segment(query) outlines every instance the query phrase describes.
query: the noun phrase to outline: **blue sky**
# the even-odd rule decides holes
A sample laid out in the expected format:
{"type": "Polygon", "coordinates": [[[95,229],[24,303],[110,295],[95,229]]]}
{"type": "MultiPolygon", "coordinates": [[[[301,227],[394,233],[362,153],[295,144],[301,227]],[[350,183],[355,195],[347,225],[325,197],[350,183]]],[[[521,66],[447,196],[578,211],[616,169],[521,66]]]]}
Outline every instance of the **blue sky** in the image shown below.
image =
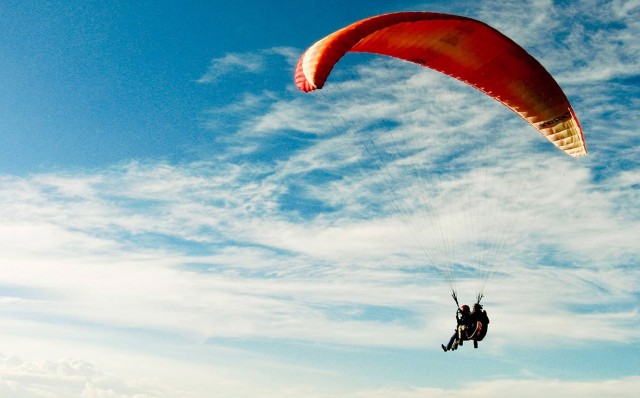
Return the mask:
{"type": "Polygon", "coordinates": [[[635,0],[563,2],[539,1],[376,2],[327,0],[302,2],[108,2],[4,2],[0,7],[0,233],[0,395],[21,398],[54,397],[447,397],[539,396],[632,397],[640,387],[640,352],[638,348],[640,232],[639,69],[640,2],[635,0]],[[564,156],[509,110],[460,82],[416,66],[367,56],[345,57],[322,92],[304,95],[293,85],[293,67],[304,49],[327,34],[366,16],[406,10],[452,13],[479,19],[507,34],[542,62],[565,90],[584,128],[589,155],[578,160],[564,156]],[[460,299],[470,303],[479,284],[471,269],[481,264],[485,247],[503,247],[493,261],[484,301],[492,321],[489,334],[478,350],[466,346],[453,353],[443,353],[439,346],[452,334],[455,308],[446,281],[436,270],[456,269],[460,299]],[[407,164],[418,165],[419,173],[408,171],[407,164]],[[382,148],[386,163],[377,163],[382,148]]]}

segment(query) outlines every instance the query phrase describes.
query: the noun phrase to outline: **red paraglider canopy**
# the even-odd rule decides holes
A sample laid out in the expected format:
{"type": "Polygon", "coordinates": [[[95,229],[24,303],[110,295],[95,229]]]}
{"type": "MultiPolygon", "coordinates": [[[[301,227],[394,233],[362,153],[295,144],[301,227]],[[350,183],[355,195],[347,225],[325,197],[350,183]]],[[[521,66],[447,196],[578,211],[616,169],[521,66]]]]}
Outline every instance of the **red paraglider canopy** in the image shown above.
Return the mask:
{"type": "Polygon", "coordinates": [[[571,156],[577,157],[587,154],[586,145],[580,124],[566,96],[558,84],[539,62],[513,41],[485,23],[467,17],[427,12],[403,12],[376,16],[362,20],[335,32],[314,44],[300,57],[295,74],[295,82],[300,89],[306,92],[322,88],[336,63],[348,52],[364,52],[390,56],[425,66],[451,76],[474,87],[504,104],[530,123],[553,144],[571,156]]]}

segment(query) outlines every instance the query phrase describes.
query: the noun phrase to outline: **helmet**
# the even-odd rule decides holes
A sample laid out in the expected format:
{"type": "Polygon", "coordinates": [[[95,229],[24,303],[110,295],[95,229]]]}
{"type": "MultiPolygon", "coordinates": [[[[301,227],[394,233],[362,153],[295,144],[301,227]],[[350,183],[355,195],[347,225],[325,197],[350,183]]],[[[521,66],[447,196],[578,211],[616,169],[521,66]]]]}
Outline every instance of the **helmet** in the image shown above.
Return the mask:
{"type": "Polygon", "coordinates": [[[478,311],[482,310],[482,306],[478,303],[476,303],[475,305],[474,303],[473,309],[474,311],[478,311]]]}
{"type": "Polygon", "coordinates": [[[467,305],[462,305],[461,308],[462,312],[469,312],[470,310],[469,306],[467,305]]]}

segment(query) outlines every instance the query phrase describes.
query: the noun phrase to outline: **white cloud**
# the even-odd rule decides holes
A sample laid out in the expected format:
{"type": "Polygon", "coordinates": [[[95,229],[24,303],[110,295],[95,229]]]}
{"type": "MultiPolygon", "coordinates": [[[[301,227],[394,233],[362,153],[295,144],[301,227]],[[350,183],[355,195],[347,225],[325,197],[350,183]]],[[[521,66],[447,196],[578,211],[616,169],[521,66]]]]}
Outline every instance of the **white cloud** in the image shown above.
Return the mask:
{"type": "MultiPolygon", "coordinates": [[[[474,398],[507,396],[518,390],[523,397],[551,396],[556,397],[634,397],[640,385],[640,377],[631,377],[590,381],[567,381],[528,376],[521,379],[498,379],[464,384],[457,388],[441,388],[427,387],[367,389],[350,387],[348,391],[334,392],[326,386],[314,386],[295,383],[286,386],[266,382],[257,378],[253,382],[220,378],[209,372],[209,383],[198,385],[191,384],[183,391],[170,386],[170,381],[157,378],[125,378],[102,371],[91,364],[77,359],[45,360],[30,361],[15,357],[0,355],[0,394],[14,398],[64,398],[68,397],[99,398],[240,397],[249,395],[262,398],[281,397],[299,397],[324,398],[345,397],[349,398],[368,397],[403,398],[439,397],[444,398],[474,398]]],[[[180,374],[190,381],[195,375],[180,374]]],[[[323,378],[332,377],[335,381],[335,376],[324,373],[323,378]]],[[[176,363],[176,371],[181,369],[176,363]]]]}
{"type": "Polygon", "coordinates": [[[420,398],[424,397],[437,398],[474,398],[512,396],[517,390],[518,396],[526,398],[531,397],[549,396],[561,398],[567,397],[582,397],[586,398],[607,396],[623,398],[628,397],[633,397],[640,383],[640,378],[636,377],[624,378],[626,379],[597,381],[571,382],[556,380],[500,380],[474,383],[458,389],[418,388],[403,391],[389,389],[360,392],[347,396],[351,398],[367,397],[382,398],[420,398]]]}
{"type": "Polygon", "coordinates": [[[276,47],[259,52],[228,53],[221,57],[212,59],[209,67],[206,73],[196,81],[199,83],[206,84],[216,83],[227,74],[234,73],[249,73],[253,74],[262,72],[267,62],[267,58],[273,56],[283,57],[288,64],[294,64],[297,60],[296,50],[289,47],[276,47]]]}
{"type": "Polygon", "coordinates": [[[256,73],[263,69],[263,60],[261,56],[253,53],[229,53],[222,57],[212,59],[209,68],[205,74],[197,80],[198,83],[213,83],[217,81],[227,74],[237,72],[243,72],[256,73]]]}
{"type": "Polygon", "coordinates": [[[73,359],[65,359],[53,361],[46,360],[37,362],[25,361],[17,357],[8,357],[0,355],[0,394],[7,397],[18,398],[54,398],[71,397],[94,398],[139,398],[168,397],[172,394],[177,397],[183,395],[176,391],[172,391],[161,388],[159,380],[149,381],[140,380],[132,381],[125,381],[101,372],[89,363],[73,359]]]}
{"type": "Polygon", "coordinates": [[[627,17],[630,13],[635,12],[637,13],[640,6],[640,1],[636,0],[621,0],[613,2],[612,6],[617,16],[621,17],[627,17]]]}

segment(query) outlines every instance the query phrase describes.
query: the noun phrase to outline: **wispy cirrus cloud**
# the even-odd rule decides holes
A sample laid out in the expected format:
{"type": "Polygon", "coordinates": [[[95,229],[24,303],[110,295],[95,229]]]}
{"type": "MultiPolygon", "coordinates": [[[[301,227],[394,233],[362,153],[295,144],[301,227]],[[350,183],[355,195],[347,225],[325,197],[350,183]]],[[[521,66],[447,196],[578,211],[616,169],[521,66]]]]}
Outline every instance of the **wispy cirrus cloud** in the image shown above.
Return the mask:
{"type": "Polygon", "coordinates": [[[231,53],[219,58],[212,59],[209,68],[205,74],[196,81],[199,83],[213,83],[217,81],[225,75],[230,73],[243,72],[258,73],[263,67],[263,60],[261,56],[253,53],[231,53]]]}
{"type": "MultiPolygon", "coordinates": [[[[323,145],[310,147],[266,173],[263,168],[201,163],[180,165],[132,163],[102,173],[79,175],[44,175],[3,180],[2,249],[5,255],[3,286],[14,287],[3,294],[6,304],[21,309],[23,316],[37,318],[40,314],[109,326],[173,330],[180,333],[212,336],[300,338],[356,344],[423,344],[422,336],[446,334],[446,314],[436,310],[446,299],[444,284],[435,274],[406,272],[424,261],[406,223],[392,212],[362,218],[364,203],[384,200],[369,184],[367,174],[352,182],[340,180],[309,189],[314,198],[336,210],[308,219],[293,215],[286,209],[288,188],[309,177],[309,172],[335,163],[336,158],[323,145]],[[340,308],[364,308],[371,306],[406,310],[406,326],[347,315],[340,308]],[[432,320],[415,329],[414,320],[422,318],[432,320]],[[32,296],[34,291],[42,292],[43,297],[32,296]]],[[[586,301],[596,292],[620,293],[610,304],[632,297],[637,273],[617,269],[615,261],[634,258],[634,222],[610,215],[618,210],[607,204],[609,195],[616,197],[634,182],[624,182],[616,189],[593,197],[588,183],[565,185],[558,197],[572,197],[582,203],[590,203],[589,218],[576,225],[562,220],[562,208],[533,210],[536,201],[526,202],[532,211],[521,220],[526,225],[538,225],[521,249],[523,254],[544,244],[552,248],[561,236],[572,235],[562,243],[565,259],[575,257],[589,273],[582,274],[560,267],[555,270],[558,291],[566,284],[576,285],[574,294],[547,298],[544,307],[586,301]],[[609,263],[607,279],[598,270],[609,263]]],[[[493,294],[525,295],[520,280],[527,279],[531,297],[549,283],[544,277],[532,278],[519,266],[508,264],[499,269],[502,275],[491,289],[493,294]],[[510,280],[517,282],[517,291],[509,289],[510,280]]],[[[550,320],[568,319],[566,311],[547,311],[549,335],[562,335],[563,323],[550,320]]],[[[587,340],[631,338],[631,333],[601,334],[602,327],[583,337],[587,340]]],[[[601,319],[613,329],[630,332],[631,325],[613,315],[601,319]]],[[[534,178],[543,180],[554,177],[552,169],[534,178]]],[[[544,331],[538,330],[531,340],[544,339],[544,331]]],[[[503,328],[504,337],[522,332],[503,328]]],[[[577,182],[579,169],[565,177],[577,182]]],[[[493,309],[506,317],[510,307],[493,309]]],[[[535,316],[521,321],[537,322],[535,316]]],[[[532,308],[542,304],[531,300],[532,308]]]]}
{"type": "Polygon", "coordinates": [[[262,72],[266,65],[268,58],[274,56],[282,57],[290,64],[294,64],[298,53],[295,49],[288,47],[276,47],[259,52],[229,53],[221,57],[212,59],[209,67],[205,74],[196,81],[202,84],[211,84],[217,82],[226,75],[233,73],[248,73],[253,74],[262,72]]]}

